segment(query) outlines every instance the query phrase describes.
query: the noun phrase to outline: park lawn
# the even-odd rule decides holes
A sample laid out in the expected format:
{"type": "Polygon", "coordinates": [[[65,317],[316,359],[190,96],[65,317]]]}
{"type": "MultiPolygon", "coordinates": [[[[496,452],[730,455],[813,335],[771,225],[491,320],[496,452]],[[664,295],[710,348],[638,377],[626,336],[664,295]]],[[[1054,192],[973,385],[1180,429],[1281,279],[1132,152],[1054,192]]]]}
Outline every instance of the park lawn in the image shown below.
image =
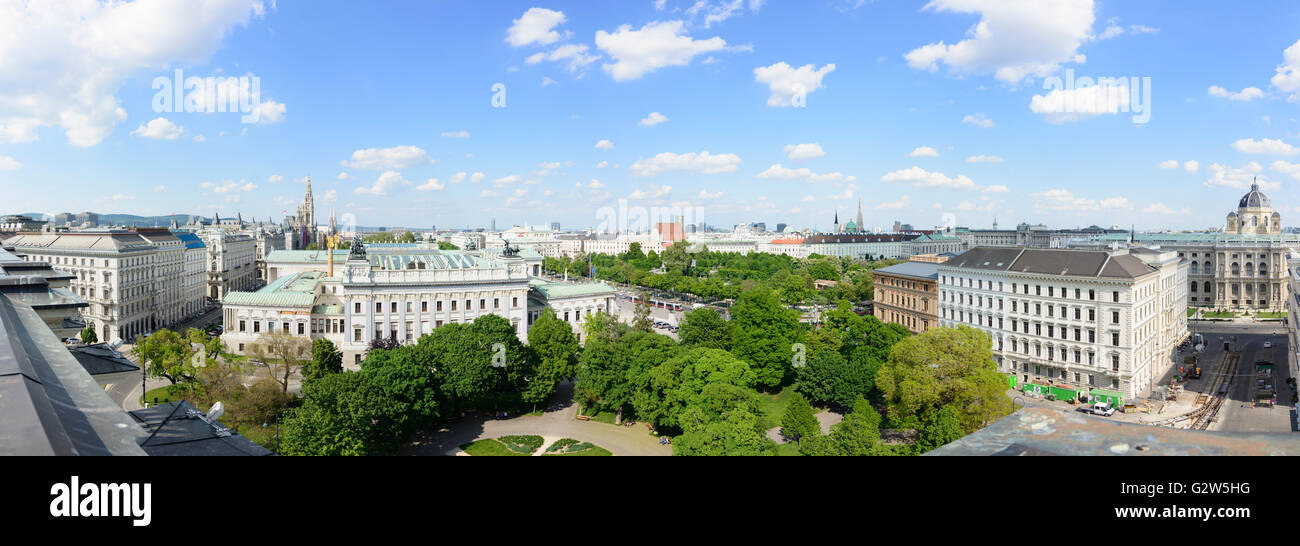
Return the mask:
{"type": "Polygon", "coordinates": [[[583,410],[582,415],[590,417],[591,422],[598,422],[613,425],[617,416],[616,412],[600,411],[594,414],[589,413],[589,410],[585,409],[583,410]]]}
{"type": "Polygon", "coordinates": [[[774,394],[764,393],[759,393],[760,400],[762,401],[764,413],[763,420],[763,427],[765,430],[781,426],[780,422],[783,417],[791,397],[796,393],[794,386],[787,386],[779,392],[774,394]]]}
{"type": "Polygon", "coordinates": [[[163,404],[185,399],[186,389],[180,385],[169,385],[147,391],[142,400],[147,402],[152,405],[163,404]]]}
{"type": "Polygon", "coordinates": [[[778,444],[774,453],[778,456],[802,456],[799,450],[799,446],[797,442],[792,442],[784,444],[778,444]]]}
{"type": "Polygon", "coordinates": [[[592,447],[581,451],[569,453],[546,453],[542,456],[613,456],[612,452],[598,446],[592,446],[592,447]]]}
{"type": "Polygon", "coordinates": [[[483,439],[467,444],[462,445],[459,447],[471,456],[528,456],[528,454],[516,452],[507,447],[506,445],[495,439],[483,439]]]}
{"type": "Polygon", "coordinates": [[[1237,313],[1229,311],[1208,311],[1204,312],[1202,316],[1206,318],[1233,318],[1237,316],[1237,313]]]}
{"type": "Polygon", "coordinates": [[[1286,318],[1287,312],[1261,312],[1257,314],[1257,318],[1274,319],[1281,319],[1286,318]]]}

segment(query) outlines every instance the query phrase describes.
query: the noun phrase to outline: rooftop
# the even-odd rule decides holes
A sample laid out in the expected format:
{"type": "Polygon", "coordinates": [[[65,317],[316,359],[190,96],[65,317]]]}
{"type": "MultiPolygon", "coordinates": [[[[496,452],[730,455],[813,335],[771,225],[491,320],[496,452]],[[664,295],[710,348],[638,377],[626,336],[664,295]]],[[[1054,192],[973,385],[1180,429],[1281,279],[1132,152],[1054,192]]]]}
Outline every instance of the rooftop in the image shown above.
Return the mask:
{"type": "Polygon", "coordinates": [[[321,272],[312,271],[283,276],[255,292],[230,292],[222,300],[223,305],[241,305],[283,307],[311,307],[315,300],[315,290],[320,283],[329,280],[337,280],[337,277],[330,278],[321,272]]]}
{"type": "Polygon", "coordinates": [[[938,263],[930,263],[924,262],[910,261],[890,266],[876,269],[875,272],[884,274],[902,276],[933,280],[937,279],[938,275],[938,263]]]}
{"type": "Polygon", "coordinates": [[[616,293],[615,289],[603,283],[595,283],[577,284],[558,282],[538,278],[534,278],[529,281],[530,288],[535,289],[547,299],[552,299],[582,297],[598,297],[612,295],[616,293]]]}
{"type": "Polygon", "coordinates": [[[140,445],[149,456],[271,456],[273,452],[217,423],[209,423],[204,413],[185,401],[178,401],[130,412],[130,416],[149,434],[140,445]]]}

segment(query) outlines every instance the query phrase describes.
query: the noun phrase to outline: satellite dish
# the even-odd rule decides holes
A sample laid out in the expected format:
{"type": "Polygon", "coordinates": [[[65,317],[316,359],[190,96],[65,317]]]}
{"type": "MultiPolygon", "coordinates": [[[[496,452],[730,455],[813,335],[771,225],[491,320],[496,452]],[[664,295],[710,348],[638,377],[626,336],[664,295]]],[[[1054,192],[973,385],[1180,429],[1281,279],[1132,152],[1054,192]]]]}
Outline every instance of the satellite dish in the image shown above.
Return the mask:
{"type": "Polygon", "coordinates": [[[109,343],[110,348],[115,349],[119,348],[124,342],[121,338],[115,338],[109,343]]]}
{"type": "Polygon", "coordinates": [[[218,401],[211,407],[207,413],[207,420],[211,422],[215,422],[223,415],[224,411],[224,407],[222,403],[218,401]]]}

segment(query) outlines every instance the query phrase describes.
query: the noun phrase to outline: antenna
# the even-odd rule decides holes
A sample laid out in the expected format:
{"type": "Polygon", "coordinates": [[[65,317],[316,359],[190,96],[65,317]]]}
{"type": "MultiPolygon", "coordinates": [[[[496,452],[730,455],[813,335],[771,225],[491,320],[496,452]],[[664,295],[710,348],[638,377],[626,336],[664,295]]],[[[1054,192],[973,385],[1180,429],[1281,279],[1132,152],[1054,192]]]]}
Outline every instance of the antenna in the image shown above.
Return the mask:
{"type": "Polygon", "coordinates": [[[224,407],[222,402],[218,401],[208,410],[206,417],[209,422],[216,422],[224,413],[224,407]]]}

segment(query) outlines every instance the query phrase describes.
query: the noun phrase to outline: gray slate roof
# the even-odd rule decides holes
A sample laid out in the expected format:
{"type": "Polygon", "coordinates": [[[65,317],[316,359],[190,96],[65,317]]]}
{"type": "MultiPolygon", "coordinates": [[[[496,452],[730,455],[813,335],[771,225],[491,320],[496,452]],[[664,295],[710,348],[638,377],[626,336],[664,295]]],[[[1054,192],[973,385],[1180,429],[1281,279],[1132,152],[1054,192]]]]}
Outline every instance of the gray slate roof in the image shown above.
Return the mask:
{"type": "Polygon", "coordinates": [[[874,270],[877,273],[927,279],[932,280],[937,279],[938,275],[938,263],[914,262],[910,261],[903,263],[874,270]]]}
{"type": "Polygon", "coordinates": [[[1155,268],[1147,264],[1137,257],[1127,254],[1114,255],[1107,251],[979,247],[966,252],[951,259],[943,265],[962,268],[1083,277],[1134,279],[1154,272],[1155,268]]]}

